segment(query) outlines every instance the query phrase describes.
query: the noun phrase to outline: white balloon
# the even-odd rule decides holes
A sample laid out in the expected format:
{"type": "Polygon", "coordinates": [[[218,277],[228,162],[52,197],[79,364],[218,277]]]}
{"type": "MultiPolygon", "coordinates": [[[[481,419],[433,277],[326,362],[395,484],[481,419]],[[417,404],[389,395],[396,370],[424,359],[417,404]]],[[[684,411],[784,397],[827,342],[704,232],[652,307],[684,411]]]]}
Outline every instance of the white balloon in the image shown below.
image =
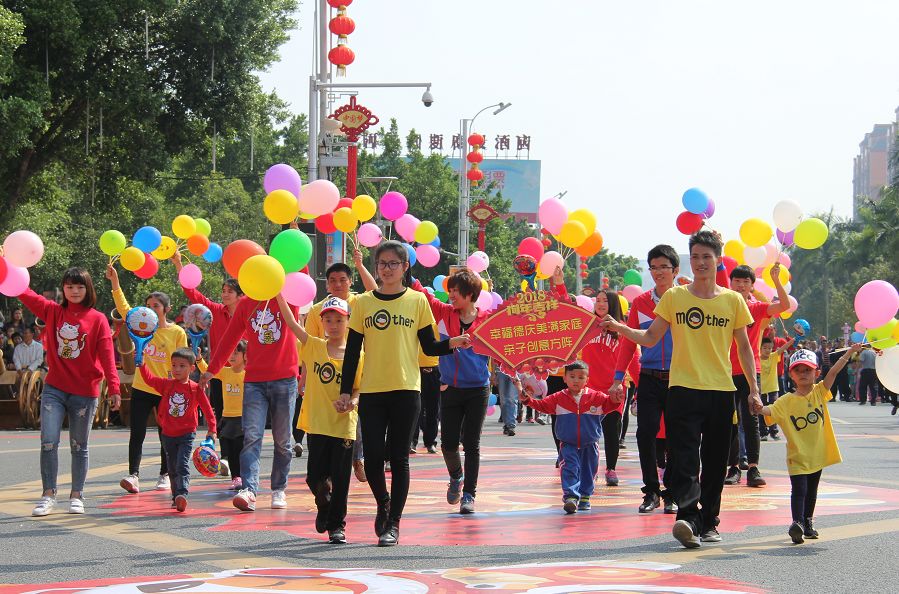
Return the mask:
{"type": "Polygon", "coordinates": [[[778,229],[785,233],[792,231],[799,225],[803,217],[802,209],[797,203],[789,200],[784,200],[775,205],[773,213],[773,219],[778,229]]]}
{"type": "Polygon", "coordinates": [[[748,246],[744,248],[744,259],[747,265],[754,269],[763,266],[766,260],[767,252],[764,246],[760,247],[752,247],[748,246]]]}
{"type": "Polygon", "coordinates": [[[899,347],[893,347],[884,351],[880,356],[876,357],[875,369],[879,380],[886,388],[892,392],[899,392],[899,347]]]}
{"type": "Polygon", "coordinates": [[[791,282],[789,281],[783,285],[785,290],[788,295],[791,293],[792,287],[791,282]]]}

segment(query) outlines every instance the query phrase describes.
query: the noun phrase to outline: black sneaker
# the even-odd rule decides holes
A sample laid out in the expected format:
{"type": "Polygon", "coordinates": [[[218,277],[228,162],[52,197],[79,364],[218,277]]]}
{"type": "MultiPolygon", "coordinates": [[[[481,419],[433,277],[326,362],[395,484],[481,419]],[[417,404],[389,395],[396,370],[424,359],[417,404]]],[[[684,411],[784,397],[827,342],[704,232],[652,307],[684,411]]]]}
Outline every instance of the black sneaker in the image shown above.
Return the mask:
{"type": "Polygon", "coordinates": [[[664,510],[664,514],[676,514],[678,511],[678,507],[671,497],[663,497],[664,510]]]}
{"type": "Polygon", "coordinates": [[[658,495],[654,493],[647,493],[643,499],[643,503],[639,506],[638,511],[640,513],[650,513],[660,506],[660,499],[658,495]]]}
{"type": "Polygon", "coordinates": [[[343,529],[335,529],[329,531],[329,544],[346,544],[346,538],[343,529]]]}
{"type": "Polygon", "coordinates": [[[574,497],[569,497],[564,500],[563,509],[566,514],[572,514],[576,513],[577,509],[578,502],[578,498],[574,497]]]}
{"type": "Polygon", "coordinates": [[[775,433],[772,433],[770,436],[772,440],[777,441],[781,440],[779,434],[775,433]]]}
{"type": "Polygon", "coordinates": [[[702,532],[700,539],[701,542],[721,542],[722,538],[716,528],[711,528],[702,532]]]}
{"type": "Polygon", "coordinates": [[[536,424],[544,425],[547,423],[546,422],[542,415],[537,415],[535,419],[536,424]]]}
{"type": "Polygon", "coordinates": [[[690,549],[701,547],[700,540],[695,533],[691,524],[685,520],[679,520],[674,523],[672,530],[672,534],[684,547],[690,549]]]}
{"type": "Polygon", "coordinates": [[[430,444],[432,445],[427,446],[427,452],[430,454],[435,454],[438,452],[437,447],[435,444],[430,444]]]}
{"type": "Polygon", "coordinates": [[[728,471],[724,483],[726,485],[734,485],[739,484],[742,474],[739,468],[735,466],[731,466],[728,471]]]}
{"type": "Polygon", "coordinates": [[[378,504],[374,526],[375,532],[379,537],[388,530],[389,526],[390,500],[388,495],[385,500],[378,504]]]}
{"type": "Polygon", "coordinates": [[[511,427],[509,427],[505,430],[505,434],[508,436],[515,436],[516,434],[515,429],[511,427]]]}
{"type": "Polygon", "coordinates": [[[767,434],[765,435],[761,435],[760,437],[760,441],[765,442],[769,441],[768,440],[768,436],[767,434]]]}
{"type": "Polygon", "coordinates": [[[761,487],[766,485],[766,481],[762,477],[757,467],[750,467],[747,473],[747,486],[752,487],[761,487]]]}
{"type": "Polygon", "coordinates": [[[891,415],[895,415],[897,414],[897,410],[899,410],[899,405],[896,405],[894,404],[891,411],[891,415]]]}
{"type": "Polygon", "coordinates": [[[749,469],[748,459],[746,457],[742,457],[739,464],[739,469],[743,471],[745,471],[749,469]]]}
{"type": "Polygon", "coordinates": [[[619,442],[619,449],[626,449],[626,444],[624,439],[621,439],[619,442]]]}
{"type": "Polygon", "coordinates": [[[379,536],[378,547],[394,546],[398,544],[399,532],[398,522],[390,522],[385,532],[379,536]]]}
{"type": "Polygon", "coordinates": [[[792,540],[793,544],[802,544],[804,541],[804,530],[799,522],[793,522],[788,529],[788,533],[792,540]]]}
{"type": "Polygon", "coordinates": [[[804,533],[805,538],[812,539],[819,539],[819,534],[814,527],[812,518],[805,518],[804,525],[804,533]]]}

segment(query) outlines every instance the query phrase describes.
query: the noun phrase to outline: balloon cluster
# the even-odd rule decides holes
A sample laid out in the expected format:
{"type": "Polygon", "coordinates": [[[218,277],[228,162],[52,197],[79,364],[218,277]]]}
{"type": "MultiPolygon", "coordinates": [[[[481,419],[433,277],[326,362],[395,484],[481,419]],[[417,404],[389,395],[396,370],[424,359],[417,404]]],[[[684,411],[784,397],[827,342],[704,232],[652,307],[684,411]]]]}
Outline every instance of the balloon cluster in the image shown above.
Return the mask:
{"type": "Polygon", "coordinates": [[[28,289],[30,282],[30,274],[28,269],[40,262],[44,253],[44,245],[40,237],[31,231],[19,230],[8,235],[3,242],[3,253],[0,257],[0,293],[10,297],[17,297],[28,289]]]}
{"type": "MultiPolygon", "coordinates": [[[[893,285],[883,280],[874,280],[866,283],[857,291],[854,302],[855,311],[859,319],[855,326],[856,331],[852,337],[854,342],[868,341],[875,349],[894,351],[899,343],[899,321],[895,317],[899,308],[899,293],[893,285]]],[[[899,372],[896,372],[897,385],[899,385],[899,372]]],[[[895,386],[890,390],[895,391],[895,386]]]]}
{"type": "Polygon", "coordinates": [[[676,226],[679,231],[686,235],[691,235],[697,232],[705,225],[705,221],[713,216],[715,212],[715,203],[701,190],[697,188],[690,188],[683,193],[682,202],[685,210],[678,215],[676,221],[676,226]]]}
{"type": "MultiPolygon", "coordinates": [[[[587,209],[578,209],[570,212],[563,202],[556,196],[543,201],[538,210],[538,219],[542,227],[542,240],[532,237],[525,238],[519,245],[518,255],[532,257],[537,264],[535,278],[539,280],[549,278],[557,268],[563,268],[568,257],[575,253],[585,260],[598,254],[603,246],[603,239],[597,228],[597,220],[595,215],[587,209]],[[552,237],[557,244],[557,250],[552,250],[552,237]]],[[[580,275],[586,279],[588,267],[586,263],[582,261],[580,275]]],[[[534,280],[523,276],[522,287],[534,280]]]]}
{"type": "MultiPolygon", "coordinates": [[[[389,191],[381,197],[379,204],[380,213],[383,218],[393,222],[393,228],[401,238],[405,241],[404,245],[409,255],[410,266],[418,263],[427,268],[435,267],[440,261],[440,245],[439,230],[434,222],[426,220],[422,221],[408,212],[408,202],[405,196],[399,192],[389,191]]],[[[380,229],[371,223],[372,230],[366,233],[367,237],[363,240],[362,231],[360,227],[359,241],[367,247],[372,247],[382,240],[380,229]]]]}

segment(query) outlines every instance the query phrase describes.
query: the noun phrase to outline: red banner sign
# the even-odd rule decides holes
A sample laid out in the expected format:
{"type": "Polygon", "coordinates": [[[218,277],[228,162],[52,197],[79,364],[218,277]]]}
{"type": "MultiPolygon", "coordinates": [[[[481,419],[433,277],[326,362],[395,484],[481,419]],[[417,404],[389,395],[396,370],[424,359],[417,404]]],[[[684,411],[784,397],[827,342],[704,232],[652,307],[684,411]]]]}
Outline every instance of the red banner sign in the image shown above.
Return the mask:
{"type": "Polygon", "coordinates": [[[500,366],[503,371],[510,374],[515,372],[530,373],[541,379],[548,375],[548,370],[562,366],[576,360],[578,354],[589,341],[600,334],[600,329],[595,323],[599,320],[594,314],[572,303],[558,300],[551,293],[544,291],[533,291],[519,294],[503,303],[495,312],[475,328],[472,334],[473,347],[476,353],[492,357],[500,366]]]}

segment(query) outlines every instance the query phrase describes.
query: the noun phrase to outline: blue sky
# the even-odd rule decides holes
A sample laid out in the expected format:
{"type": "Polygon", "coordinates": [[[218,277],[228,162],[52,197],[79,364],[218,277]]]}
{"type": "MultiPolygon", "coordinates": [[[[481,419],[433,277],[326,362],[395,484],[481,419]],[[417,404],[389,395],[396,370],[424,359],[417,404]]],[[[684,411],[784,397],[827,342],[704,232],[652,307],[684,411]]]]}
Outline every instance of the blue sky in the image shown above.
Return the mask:
{"type": "MultiPolygon", "coordinates": [[[[741,221],[754,216],[771,220],[772,205],[785,198],[799,202],[807,212],[833,208],[838,215],[851,215],[852,160],[864,135],[876,123],[890,123],[899,104],[899,55],[895,25],[899,20],[899,2],[856,0],[852,2],[791,0],[742,3],[706,0],[656,0],[568,2],[511,1],[357,0],[348,8],[357,30],[348,40],[357,55],[345,81],[432,81],[435,104],[426,110],[420,102],[421,89],[364,90],[358,99],[387,121],[396,116],[402,132],[444,133],[447,145],[461,118],[470,117],[482,107],[505,100],[513,105],[499,115],[482,114],[476,127],[488,134],[531,134],[533,158],[542,159],[542,196],[565,190],[570,209],[588,207],[596,213],[608,249],[642,258],[654,243],[668,242],[685,252],[685,238],[673,227],[684,189],[700,186],[716,201],[717,211],[710,223],[728,238],[735,237],[741,221]]],[[[281,51],[282,60],[261,76],[265,87],[277,90],[297,112],[306,112],[312,59],[313,0],[306,0],[297,15],[301,25],[281,51]]]]}

